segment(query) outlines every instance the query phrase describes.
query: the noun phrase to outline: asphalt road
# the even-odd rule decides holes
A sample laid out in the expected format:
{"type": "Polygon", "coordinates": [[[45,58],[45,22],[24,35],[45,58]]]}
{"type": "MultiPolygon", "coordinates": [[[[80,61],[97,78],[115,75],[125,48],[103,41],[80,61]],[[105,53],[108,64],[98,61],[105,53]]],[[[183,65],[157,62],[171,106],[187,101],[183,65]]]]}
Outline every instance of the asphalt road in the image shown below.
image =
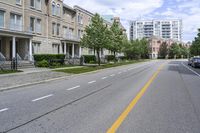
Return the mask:
{"type": "Polygon", "coordinates": [[[200,70],[191,68],[187,66],[187,62],[183,61],[153,61],[142,63],[104,70],[94,73],[76,76],[69,79],[64,79],[36,85],[25,87],[18,89],[0,92],[0,132],[19,133],[102,133],[107,132],[112,129],[117,132],[122,133],[200,133],[200,70]]]}

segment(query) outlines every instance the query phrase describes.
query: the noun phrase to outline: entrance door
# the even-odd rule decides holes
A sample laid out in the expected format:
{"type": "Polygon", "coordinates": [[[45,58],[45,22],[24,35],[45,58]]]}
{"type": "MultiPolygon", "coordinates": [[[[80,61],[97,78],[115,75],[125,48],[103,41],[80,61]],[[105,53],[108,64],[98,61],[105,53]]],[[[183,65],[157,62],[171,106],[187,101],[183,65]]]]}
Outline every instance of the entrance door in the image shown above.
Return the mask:
{"type": "Polygon", "coordinates": [[[72,45],[69,45],[69,55],[72,56],[72,45]]]}

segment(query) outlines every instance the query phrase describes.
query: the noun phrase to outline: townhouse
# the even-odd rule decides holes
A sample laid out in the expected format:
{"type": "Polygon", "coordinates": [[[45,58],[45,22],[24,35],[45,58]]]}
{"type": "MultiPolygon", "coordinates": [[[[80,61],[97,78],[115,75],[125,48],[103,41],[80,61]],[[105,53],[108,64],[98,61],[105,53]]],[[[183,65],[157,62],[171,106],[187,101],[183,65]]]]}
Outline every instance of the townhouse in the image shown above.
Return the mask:
{"type": "MultiPolygon", "coordinates": [[[[85,27],[91,23],[91,18],[95,15],[90,12],[78,6],[70,7],[62,2],[64,0],[0,0],[0,53],[1,57],[4,56],[6,60],[11,60],[16,57],[22,60],[33,61],[33,54],[64,54],[70,58],[79,57],[85,54],[95,54],[94,50],[80,47],[80,39],[84,33],[85,27]]],[[[102,49],[101,56],[111,54],[108,50],[102,49]]],[[[105,24],[110,27],[112,23],[104,20],[105,24]]]]}

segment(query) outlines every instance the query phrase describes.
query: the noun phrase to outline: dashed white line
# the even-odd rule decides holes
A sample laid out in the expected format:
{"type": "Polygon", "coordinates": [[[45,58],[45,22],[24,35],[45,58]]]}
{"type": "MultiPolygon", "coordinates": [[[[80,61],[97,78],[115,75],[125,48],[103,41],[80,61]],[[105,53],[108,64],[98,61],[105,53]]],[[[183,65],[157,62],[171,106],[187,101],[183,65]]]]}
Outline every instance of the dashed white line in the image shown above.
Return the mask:
{"type": "Polygon", "coordinates": [[[67,89],[69,91],[80,87],[80,85],[67,89]]]}
{"type": "Polygon", "coordinates": [[[194,73],[200,78],[200,74],[199,74],[195,71],[190,68],[184,64],[182,63],[183,66],[189,70],[194,73]]]}
{"type": "Polygon", "coordinates": [[[91,84],[97,82],[95,80],[93,81],[88,82],[88,84],[91,84]]]}
{"type": "Polygon", "coordinates": [[[1,109],[0,112],[0,113],[8,110],[8,108],[3,108],[5,109],[1,109]]]}
{"type": "Polygon", "coordinates": [[[106,79],[108,77],[103,77],[100,79],[106,79]]]}
{"type": "Polygon", "coordinates": [[[51,95],[47,95],[33,100],[31,101],[34,102],[44,99],[48,98],[53,96],[53,94],[49,94],[51,95]]]}
{"type": "Polygon", "coordinates": [[[112,77],[116,75],[114,74],[113,74],[109,76],[111,76],[112,77]]]}

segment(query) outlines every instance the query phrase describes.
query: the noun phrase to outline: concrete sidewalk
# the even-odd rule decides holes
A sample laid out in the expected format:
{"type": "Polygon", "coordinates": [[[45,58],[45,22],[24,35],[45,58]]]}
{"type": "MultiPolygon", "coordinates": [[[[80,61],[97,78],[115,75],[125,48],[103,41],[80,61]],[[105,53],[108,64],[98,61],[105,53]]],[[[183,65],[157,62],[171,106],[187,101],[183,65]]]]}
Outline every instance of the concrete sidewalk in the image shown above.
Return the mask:
{"type": "Polygon", "coordinates": [[[75,67],[68,67],[52,69],[44,68],[36,68],[22,69],[23,72],[10,74],[4,74],[0,75],[0,91],[2,91],[19,87],[26,86],[34,84],[38,84],[41,83],[58,79],[66,78],[70,76],[70,74],[63,73],[61,72],[56,72],[52,70],[70,69],[73,68],[78,68],[83,66],[77,66],[75,67]]]}

